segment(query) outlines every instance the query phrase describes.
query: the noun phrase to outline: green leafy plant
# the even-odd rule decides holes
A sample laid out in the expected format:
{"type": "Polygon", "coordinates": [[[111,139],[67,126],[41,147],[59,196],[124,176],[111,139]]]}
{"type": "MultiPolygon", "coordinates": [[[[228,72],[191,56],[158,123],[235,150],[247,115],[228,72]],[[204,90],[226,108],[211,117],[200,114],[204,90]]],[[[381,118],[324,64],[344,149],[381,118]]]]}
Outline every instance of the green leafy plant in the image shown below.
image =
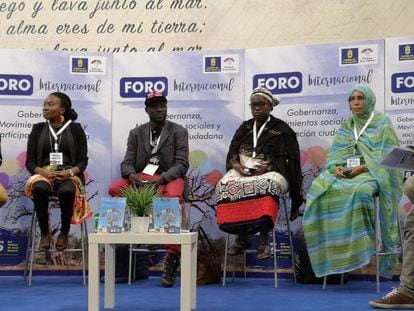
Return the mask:
{"type": "Polygon", "coordinates": [[[159,196],[157,191],[157,187],[152,184],[148,184],[138,188],[133,186],[128,186],[123,189],[122,194],[126,199],[126,209],[128,213],[132,216],[139,216],[137,217],[149,216],[152,212],[153,202],[153,198],[159,196]]]}

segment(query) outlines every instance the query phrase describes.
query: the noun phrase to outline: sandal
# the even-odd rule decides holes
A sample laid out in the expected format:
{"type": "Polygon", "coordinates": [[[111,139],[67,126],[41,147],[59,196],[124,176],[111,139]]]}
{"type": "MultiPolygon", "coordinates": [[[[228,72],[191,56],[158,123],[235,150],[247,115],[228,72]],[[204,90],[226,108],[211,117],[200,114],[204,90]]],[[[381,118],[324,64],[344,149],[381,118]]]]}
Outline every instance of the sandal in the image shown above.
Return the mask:
{"type": "Polygon", "coordinates": [[[231,256],[234,256],[242,254],[246,248],[246,247],[240,245],[236,243],[236,244],[231,247],[227,249],[227,254],[231,256]]]}
{"type": "Polygon", "coordinates": [[[260,260],[266,259],[270,257],[271,255],[271,248],[269,243],[260,243],[257,250],[257,259],[260,260]]]}
{"type": "Polygon", "coordinates": [[[68,236],[69,235],[60,233],[57,239],[56,246],[56,250],[63,250],[67,248],[68,244],[68,236]]]}
{"type": "Polygon", "coordinates": [[[227,249],[227,254],[231,256],[234,256],[242,254],[246,249],[250,247],[250,244],[248,240],[246,241],[237,239],[235,244],[231,247],[227,249]]]}
{"type": "Polygon", "coordinates": [[[51,237],[50,233],[46,233],[48,234],[42,234],[39,247],[40,250],[49,250],[50,248],[51,241],[51,237]]]}

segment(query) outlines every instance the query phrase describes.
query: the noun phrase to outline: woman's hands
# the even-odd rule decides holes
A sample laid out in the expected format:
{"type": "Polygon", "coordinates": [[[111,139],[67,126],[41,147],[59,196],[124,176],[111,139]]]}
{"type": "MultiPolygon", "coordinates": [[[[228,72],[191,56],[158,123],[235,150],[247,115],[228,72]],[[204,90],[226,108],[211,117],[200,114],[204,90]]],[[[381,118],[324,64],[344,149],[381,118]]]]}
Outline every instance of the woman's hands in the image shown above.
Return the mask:
{"type": "Polygon", "coordinates": [[[56,173],[56,180],[59,181],[63,181],[70,178],[71,176],[71,171],[70,169],[66,169],[68,170],[58,171],[56,173]]]}
{"type": "Polygon", "coordinates": [[[38,167],[35,169],[35,173],[40,175],[44,177],[50,181],[52,182],[55,181],[57,174],[57,172],[55,171],[51,171],[44,168],[38,167]]]}
{"type": "Polygon", "coordinates": [[[237,171],[241,176],[247,176],[251,175],[247,167],[243,165],[239,164],[241,163],[236,163],[234,164],[233,165],[233,169],[237,171]]]}
{"type": "Polygon", "coordinates": [[[268,166],[264,165],[256,165],[254,170],[251,171],[251,175],[252,175],[256,176],[261,175],[268,172],[269,170],[268,171],[268,166]]]}
{"type": "Polygon", "coordinates": [[[35,173],[40,175],[46,178],[51,182],[57,181],[60,182],[68,179],[74,175],[78,174],[79,173],[79,169],[77,167],[73,167],[73,168],[60,171],[54,171],[39,167],[35,169],[35,173]]]}
{"type": "Polygon", "coordinates": [[[336,177],[341,178],[345,178],[350,179],[358,175],[368,171],[367,167],[364,165],[360,165],[348,170],[346,169],[342,166],[336,166],[333,172],[336,177]]]}

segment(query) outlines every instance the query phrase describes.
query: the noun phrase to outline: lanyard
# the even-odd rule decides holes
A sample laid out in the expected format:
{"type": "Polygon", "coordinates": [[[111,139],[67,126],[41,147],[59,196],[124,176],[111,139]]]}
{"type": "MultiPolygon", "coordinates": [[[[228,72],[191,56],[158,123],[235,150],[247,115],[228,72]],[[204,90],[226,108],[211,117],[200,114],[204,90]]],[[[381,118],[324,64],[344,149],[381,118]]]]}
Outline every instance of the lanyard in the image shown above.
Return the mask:
{"type": "Polygon", "coordinates": [[[372,120],[374,116],[374,112],[372,112],[369,118],[364,125],[360,132],[358,134],[355,122],[354,123],[354,133],[355,141],[354,156],[356,151],[355,149],[357,145],[357,143],[360,137],[364,131],[365,131],[369,124],[372,120]]]}
{"type": "Polygon", "coordinates": [[[69,120],[69,121],[65,123],[63,127],[59,129],[60,130],[56,133],[52,127],[50,123],[51,122],[48,122],[50,133],[51,133],[53,137],[55,142],[54,144],[54,148],[55,152],[58,152],[58,135],[60,135],[69,125],[72,121],[73,120],[69,120]]]}
{"type": "Polygon", "coordinates": [[[156,144],[153,144],[152,133],[151,127],[150,129],[150,135],[149,137],[150,141],[150,145],[154,147],[153,148],[151,154],[156,154],[158,149],[158,145],[161,137],[162,131],[161,129],[161,132],[158,138],[155,143],[156,144]]]}
{"type": "Polygon", "coordinates": [[[265,123],[261,126],[258,133],[257,132],[256,121],[254,121],[253,130],[253,150],[252,157],[255,158],[256,156],[256,150],[257,142],[264,129],[266,125],[270,120],[271,119],[270,116],[269,116],[265,123]]]}

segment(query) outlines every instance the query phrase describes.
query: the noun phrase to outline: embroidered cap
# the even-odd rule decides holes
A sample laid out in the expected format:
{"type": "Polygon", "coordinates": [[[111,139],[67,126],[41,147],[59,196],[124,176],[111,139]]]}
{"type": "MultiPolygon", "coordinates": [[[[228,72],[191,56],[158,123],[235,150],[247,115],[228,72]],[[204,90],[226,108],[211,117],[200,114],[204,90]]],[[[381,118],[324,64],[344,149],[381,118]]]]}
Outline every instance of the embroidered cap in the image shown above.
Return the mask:
{"type": "Polygon", "coordinates": [[[266,88],[262,87],[258,87],[254,89],[250,97],[250,99],[251,101],[254,96],[261,96],[271,103],[272,106],[277,106],[280,102],[281,101],[279,97],[274,97],[272,93],[266,88]]]}
{"type": "Polygon", "coordinates": [[[158,91],[152,91],[148,93],[147,94],[145,102],[145,106],[147,106],[151,104],[160,102],[167,103],[167,100],[163,93],[158,91]]]}

